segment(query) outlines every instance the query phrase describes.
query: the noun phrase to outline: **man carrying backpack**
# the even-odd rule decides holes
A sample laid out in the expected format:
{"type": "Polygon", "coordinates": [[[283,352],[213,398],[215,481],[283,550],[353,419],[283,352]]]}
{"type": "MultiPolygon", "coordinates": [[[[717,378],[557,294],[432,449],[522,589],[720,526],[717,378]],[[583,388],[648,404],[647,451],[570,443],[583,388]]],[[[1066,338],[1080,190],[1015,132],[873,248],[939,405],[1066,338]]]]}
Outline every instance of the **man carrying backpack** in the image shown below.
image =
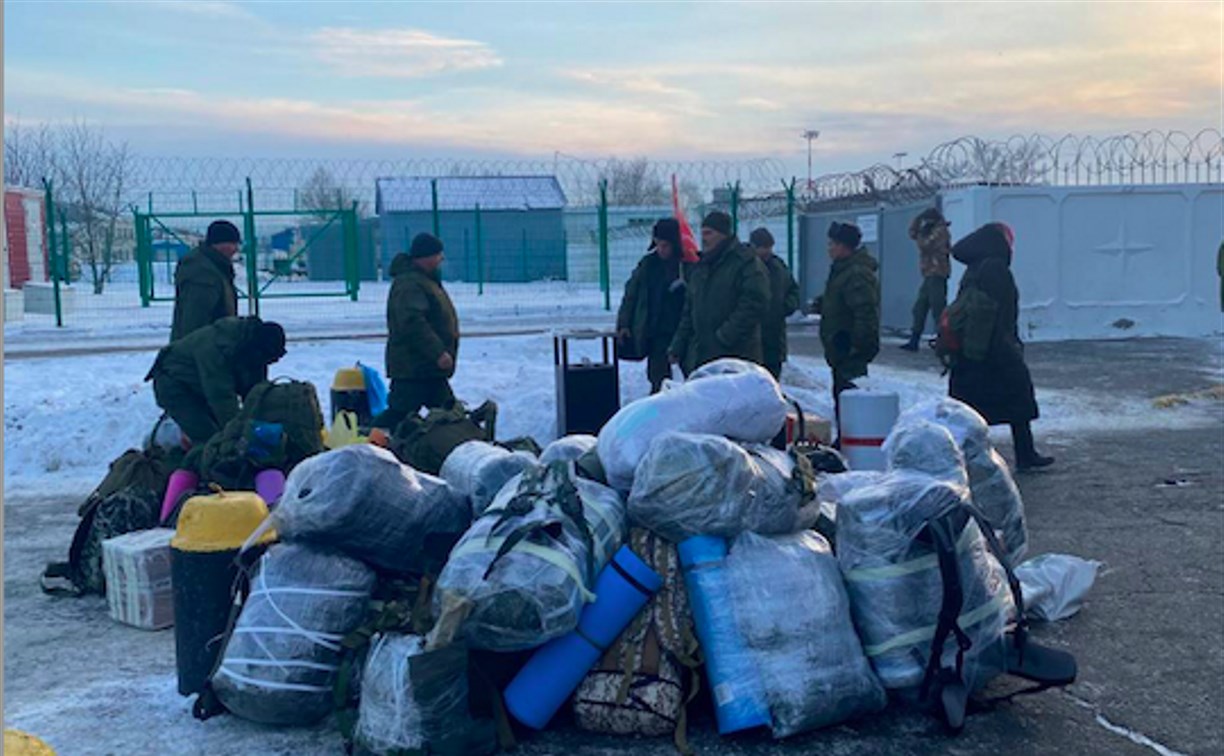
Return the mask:
{"type": "Polygon", "coordinates": [[[430,234],[421,232],[413,239],[409,252],[397,255],[389,268],[393,279],[387,305],[388,341],[386,347],[386,364],[391,383],[388,399],[388,409],[372,421],[373,427],[394,430],[407,416],[417,413],[422,407],[450,409],[456,402],[448,380],[455,374],[459,335],[458,319],[453,303],[442,285],[440,269],[444,259],[442,241],[430,234]]]}
{"type": "Polygon", "coordinates": [[[172,324],[171,341],[175,341],[222,318],[237,316],[237,298],[234,283],[235,274],[232,261],[240,248],[241,240],[238,228],[228,221],[218,220],[209,225],[204,242],[180,261],[175,272],[175,301],[172,324]]]}
{"type": "Polygon", "coordinates": [[[179,426],[195,447],[203,445],[240,411],[239,401],[259,382],[267,380],[267,368],[285,354],[285,334],[281,326],[255,317],[227,317],[197,330],[162,349],[145,379],[152,380],[157,403],[179,426]]]}

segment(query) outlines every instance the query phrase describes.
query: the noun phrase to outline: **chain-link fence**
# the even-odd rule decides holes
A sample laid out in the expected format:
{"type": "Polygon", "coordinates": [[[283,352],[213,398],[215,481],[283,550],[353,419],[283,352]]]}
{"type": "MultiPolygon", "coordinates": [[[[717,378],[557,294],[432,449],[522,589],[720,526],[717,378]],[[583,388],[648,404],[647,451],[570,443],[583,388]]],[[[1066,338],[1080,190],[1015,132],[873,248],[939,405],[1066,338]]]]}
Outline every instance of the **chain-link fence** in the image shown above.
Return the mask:
{"type": "Polygon", "coordinates": [[[1224,180],[1221,132],[1208,130],[1195,135],[1153,132],[1102,139],[1027,137],[996,142],[968,137],[940,145],[911,169],[882,166],[797,183],[777,160],[666,162],[579,159],[557,153],[552,161],[365,161],[125,157],[123,179],[92,192],[59,171],[54,182],[30,181],[34,169],[10,171],[35,189],[6,190],[9,254],[5,255],[5,335],[20,342],[87,335],[165,338],[171,318],[175,265],[201,241],[209,221],[228,218],[243,231],[243,248],[235,264],[242,311],[281,321],[297,335],[332,333],[377,334],[385,332],[385,307],[393,261],[422,230],[437,234],[446,246],[444,277],[468,329],[608,323],[625,283],[648,246],[653,223],[681,208],[695,231],[703,214],[717,207],[732,214],[741,240],[761,226],[772,232],[776,252],[801,277],[797,215],[865,205],[892,206],[926,200],[946,187],[974,184],[1182,183],[1224,180]]]}

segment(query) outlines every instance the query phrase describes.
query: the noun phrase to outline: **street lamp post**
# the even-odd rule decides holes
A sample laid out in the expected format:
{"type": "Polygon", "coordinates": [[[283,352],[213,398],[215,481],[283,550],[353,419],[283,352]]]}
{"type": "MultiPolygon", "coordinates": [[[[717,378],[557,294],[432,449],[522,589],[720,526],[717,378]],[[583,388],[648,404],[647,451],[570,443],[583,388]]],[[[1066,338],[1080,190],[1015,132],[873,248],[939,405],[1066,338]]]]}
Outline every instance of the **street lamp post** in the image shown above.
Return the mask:
{"type": "Polygon", "coordinates": [[[807,182],[808,190],[811,191],[813,186],[812,165],[812,142],[820,136],[820,130],[805,130],[801,136],[807,140],[808,146],[808,169],[807,182]]]}
{"type": "Polygon", "coordinates": [[[903,158],[909,154],[906,152],[896,152],[893,156],[897,161],[897,169],[899,173],[902,170],[903,158]]]}

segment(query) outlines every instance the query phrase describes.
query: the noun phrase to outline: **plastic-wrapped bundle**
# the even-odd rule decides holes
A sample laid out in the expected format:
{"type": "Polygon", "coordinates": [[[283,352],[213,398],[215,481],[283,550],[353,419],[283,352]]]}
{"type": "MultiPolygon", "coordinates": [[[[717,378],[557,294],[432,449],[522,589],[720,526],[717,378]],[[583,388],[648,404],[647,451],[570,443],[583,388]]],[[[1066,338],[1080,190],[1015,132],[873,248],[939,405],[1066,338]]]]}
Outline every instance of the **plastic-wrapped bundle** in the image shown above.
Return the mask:
{"type": "Polygon", "coordinates": [[[558,461],[576,461],[585,454],[596,448],[598,440],[595,436],[580,434],[574,434],[557,439],[545,447],[539,459],[540,464],[547,464],[558,461]]]}
{"type": "Polygon", "coordinates": [[[850,471],[825,476],[819,479],[816,490],[816,499],[819,509],[819,518],[814,528],[828,539],[831,543],[836,544],[836,528],[837,510],[845,496],[860,487],[873,484],[883,476],[881,471],[850,471]]]}
{"type": "Polygon", "coordinates": [[[440,475],[457,493],[470,498],[474,516],[479,516],[488,506],[507,481],[537,464],[537,459],[529,452],[511,452],[484,441],[469,441],[459,446],[448,455],[441,468],[440,475]]]}
{"type": "Polygon", "coordinates": [[[961,487],[968,486],[968,479],[963,455],[950,431],[943,426],[922,420],[917,420],[895,428],[884,441],[883,448],[889,470],[900,470],[925,474],[961,487]]]}
{"type": "Polygon", "coordinates": [[[712,362],[693,374],[687,382],[634,402],[621,409],[601,430],[598,441],[598,453],[609,482],[616,490],[629,491],[633,484],[635,471],[657,436],[666,432],[683,432],[719,435],[746,442],[768,443],[784,426],[788,406],[776,381],[763,368],[739,360],[725,359],[712,362]]]}
{"type": "Polygon", "coordinates": [[[1022,497],[1005,460],[992,446],[986,421],[969,405],[952,398],[943,398],[918,404],[905,411],[898,420],[895,432],[921,421],[934,422],[948,429],[963,451],[973,500],[996,530],[1013,565],[1019,564],[1027,551],[1027,531],[1022,497]]]}
{"type": "Polygon", "coordinates": [[[427,566],[426,544],[432,537],[461,534],[471,522],[470,506],[445,481],[416,471],[400,462],[391,452],[372,445],[358,443],[306,459],[291,472],[279,504],[269,521],[285,541],[315,542],[333,546],[372,565],[397,574],[419,572],[427,566]]]}
{"type": "MultiPolygon", "coordinates": [[[[929,522],[970,503],[968,489],[918,472],[895,471],[882,476],[875,484],[859,487],[846,495],[837,511],[837,556],[850,598],[853,616],[867,655],[886,689],[914,688],[922,682],[943,598],[943,585],[936,550],[928,539],[919,538],[929,522]]],[[[956,543],[957,562],[964,598],[958,622],[973,643],[965,658],[965,678],[973,688],[1000,672],[1004,619],[1014,611],[1004,570],[989,550],[978,525],[966,515],[956,543]]],[[[954,665],[957,645],[953,641],[944,645],[944,665],[954,665]]]]}
{"type": "Polygon", "coordinates": [[[305,725],[321,720],[334,710],[333,685],[342,649],[340,640],[363,622],[376,580],[374,572],[358,560],[322,548],[296,544],[273,545],[261,559],[249,595],[226,646],[222,662],[212,680],[213,691],[229,711],[247,720],[274,725],[305,725]]]}
{"type": "Polygon", "coordinates": [[[424,639],[416,635],[387,634],[375,637],[366,660],[362,677],[359,713],[354,735],[355,742],[375,754],[414,752],[449,752],[436,749],[450,741],[462,744],[465,730],[469,728],[467,655],[462,646],[452,646],[439,650],[426,652],[424,639]]]}
{"type": "Polygon", "coordinates": [[[473,605],[462,630],[471,648],[505,652],[531,649],[575,629],[584,604],[594,598],[590,590],[598,573],[623,542],[626,529],[624,505],[616,491],[575,475],[572,464],[559,463],[535,468],[509,481],[485,512],[460,539],[440,576],[434,601],[437,614],[447,601],[465,600],[473,605]]]}
{"type": "Polygon", "coordinates": [[[814,533],[804,532],[790,535],[766,537],[747,532],[736,539],[725,562],[732,590],[731,595],[744,653],[750,657],[762,683],[769,706],[774,736],[780,738],[842,722],[850,718],[883,710],[887,698],[865,655],[851,619],[849,602],[837,562],[824,538],[814,533]]]}
{"type": "Polygon", "coordinates": [[[765,446],[742,446],[720,436],[686,433],[666,433],[656,437],[639,465],[629,502],[629,512],[632,520],[676,543],[696,535],[710,535],[732,538],[746,531],[769,534],[791,533],[815,521],[815,510],[806,522],[800,509],[807,503],[802,481],[796,480],[794,461],[788,454],[765,446]]]}

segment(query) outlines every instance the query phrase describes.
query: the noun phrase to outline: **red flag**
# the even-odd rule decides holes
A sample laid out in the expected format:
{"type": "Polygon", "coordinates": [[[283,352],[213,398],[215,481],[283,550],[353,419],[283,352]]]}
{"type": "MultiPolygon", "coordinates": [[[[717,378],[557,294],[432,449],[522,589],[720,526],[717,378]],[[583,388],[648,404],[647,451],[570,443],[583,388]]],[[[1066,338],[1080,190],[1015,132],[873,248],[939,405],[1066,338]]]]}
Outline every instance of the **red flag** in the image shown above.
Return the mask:
{"type": "Polygon", "coordinates": [[[676,175],[672,174],[673,214],[679,225],[682,245],[682,261],[687,262],[697,262],[699,246],[685,214],[682,209],[680,203],[676,175]]]}

